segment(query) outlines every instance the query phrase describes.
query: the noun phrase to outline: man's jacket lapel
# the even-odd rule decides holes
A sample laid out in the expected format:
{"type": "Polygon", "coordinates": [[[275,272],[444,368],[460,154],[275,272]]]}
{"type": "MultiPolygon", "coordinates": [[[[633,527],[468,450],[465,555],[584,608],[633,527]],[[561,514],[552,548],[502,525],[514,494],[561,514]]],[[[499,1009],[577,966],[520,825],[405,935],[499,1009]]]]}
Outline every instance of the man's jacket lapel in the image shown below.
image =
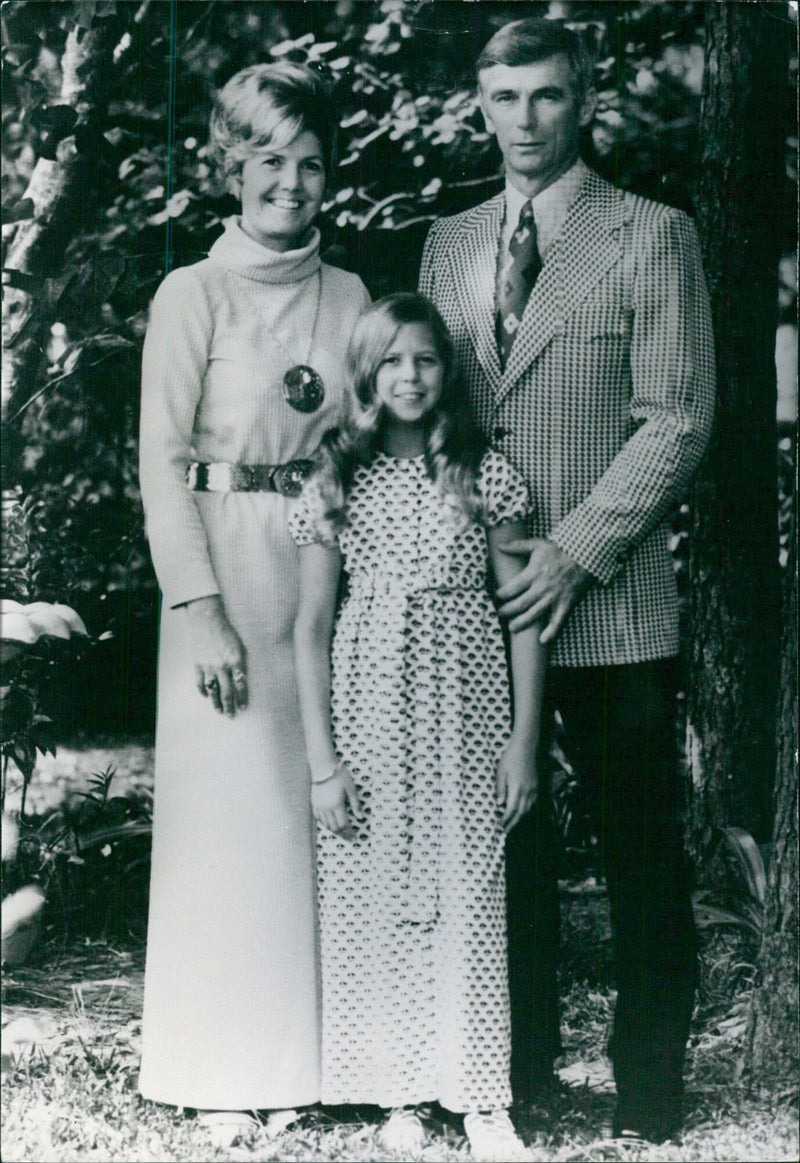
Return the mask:
{"type": "Polygon", "coordinates": [[[563,330],[566,321],[611,267],[622,259],[621,227],[624,219],[624,194],[590,171],[568,214],[558,238],[554,242],[530,297],[503,375],[498,398],[503,399],[557,333],[563,330]]]}
{"type": "Polygon", "coordinates": [[[479,360],[493,392],[498,392],[501,382],[501,372],[495,330],[495,292],[497,259],[503,218],[504,195],[500,194],[477,207],[450,254],[450,265],[462,314],[479,360]]]}

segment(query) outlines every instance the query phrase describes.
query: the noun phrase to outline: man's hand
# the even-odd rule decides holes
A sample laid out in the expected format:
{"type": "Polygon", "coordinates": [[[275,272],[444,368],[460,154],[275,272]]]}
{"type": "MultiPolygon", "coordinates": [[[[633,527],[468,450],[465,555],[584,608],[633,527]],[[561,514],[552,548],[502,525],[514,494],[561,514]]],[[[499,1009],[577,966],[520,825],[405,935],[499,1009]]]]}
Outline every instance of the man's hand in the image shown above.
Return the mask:
{"type": "Polygon", "coordinates": [[[545,644],[554,639],[570,611],[593,581],[593,576],[553,542],[543,539],[534,538],[514,540],[500,546],[503,553],[519,556],[529,555],[529,563],[497,591],[497,597],[501,603],[499,610],[502,617],[509,618],[509,628],[513,633],[522,630],[549,613],[549,620],[540,634],[540,643],[545,644]]]}

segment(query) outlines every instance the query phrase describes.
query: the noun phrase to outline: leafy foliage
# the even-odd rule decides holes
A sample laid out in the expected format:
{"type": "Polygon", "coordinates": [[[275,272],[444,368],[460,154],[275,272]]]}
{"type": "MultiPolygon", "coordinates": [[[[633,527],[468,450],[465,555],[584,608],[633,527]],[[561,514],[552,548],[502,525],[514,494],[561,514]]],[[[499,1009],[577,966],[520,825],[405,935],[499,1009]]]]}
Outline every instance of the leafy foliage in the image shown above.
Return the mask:
{"type": "MultiPolygon", "coordinates": [[[[0,808],[3,812],[3,863],[18,867],[17,858],[20,849],[19,826],[25,827],[26,796],[36,767],[37,754],[55,753],[51,718],[42,712],[41,692],[50,671],[59,661],[52,645],[72,644],[75,635],[86,638],[86,630],[80,617],[69,606],[40,602],[24,604],[4,598],[0,603],[0,667],[3,673],[0,688],[0,708],[3,720],[0,729],[0,758],[1,770],[0,808]],[[21,779],[20,824],[4,814],[10,763],[15,766],[21,779]]],[[[41,885],[24,883],[2,899],[2,959],[4,963],[21,964],[38,937],[39,916],[45,897],[41,885]]],[[[3,874],[4,888],[15,878],[8,868],[3,874]]]]}
{"type": "Polygon", "coordinates": [[[754,964],[757,960],[763,938],[766,915],[767,875],[764,857],[764,848],[757,845],[751,835],[739,827],[725,827],[722,832],[722,839],[725,849],[726,860],[725,907],[714,902],[714,889],[702,890],[695,894],[694,903],[695,921],[700,929],[722,926],[732,926],[743,931],[751,946],[754,964]]]}
{"type": "Polygon", "coordinates": [[[87,937],[124,941],[143,936],[146,917],[152,823],[152,802],[150,794],[110,794],[115,770],[110,766],[89,778],[87,788],[42,818],[24,818],[20,821],[18,846],[13,863],[5,870],[4,881],[10,891],[19,884],[36,883],[46,898],[43,920],[48,935],[66,943],[87,937]]]}
{"type": "MultiPolygon", "coordinates": [[[[701,1007],[707,1018],[714,1016],[721,1034],[742,1040],[747,1028],[767,924],[767,865],[770,855],[769,845],[758,846],[749,832],[737,827],[722,828],[718,852],[706,872],[711,886],[698,890],[693,897],[694,918],[701,938],[701,960],[703,964],[701,995],[701,1007]]],[[[744,1044],[738,1047],[734,1068],[737,1078],[745,1068],[744,1044]]]]}
{"type": "Polygon", "coordinates": [[[24,815],[27,789],[34,772],[37,753],[55,752],[50,718],[41,711],[41,691],[59,658],[54,648],[56,642],[71,644],[75,635],[86,638],[86,629],[76,612],[66,605],[40,602],[23,605],[14,601],[2,600],[0,612],[0,665],[2,669],[2,684],[0,688],[0,708],[2,712],[2,726],[0,730],[0,760],[2,764],[2,789],[0,793],[0,809],[4,808],[9,762],[13,762],[22,777],[22,811],[24,815]]]}

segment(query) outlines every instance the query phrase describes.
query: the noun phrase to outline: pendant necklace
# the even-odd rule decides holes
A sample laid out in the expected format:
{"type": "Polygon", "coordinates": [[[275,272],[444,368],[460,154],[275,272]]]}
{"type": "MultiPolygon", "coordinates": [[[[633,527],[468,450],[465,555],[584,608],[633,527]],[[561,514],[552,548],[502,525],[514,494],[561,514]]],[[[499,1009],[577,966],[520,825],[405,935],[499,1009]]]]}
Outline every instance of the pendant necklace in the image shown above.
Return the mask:
{"type": "MultiPolygon", "coordinates": [[[[322,291],[322,269],[318,275],[318,292],[315,312],[305,362],[294,365],[285,372],[282,383],[282,392],[284,400],[295,410],[302,413],[312,413],[320,407],[325,397],[325,385],[319,373],[308,363],[313,347],[321,307],[322,291]]],[[[288,357],[292,356],[277,334],[272,336],[288,357]]]]}

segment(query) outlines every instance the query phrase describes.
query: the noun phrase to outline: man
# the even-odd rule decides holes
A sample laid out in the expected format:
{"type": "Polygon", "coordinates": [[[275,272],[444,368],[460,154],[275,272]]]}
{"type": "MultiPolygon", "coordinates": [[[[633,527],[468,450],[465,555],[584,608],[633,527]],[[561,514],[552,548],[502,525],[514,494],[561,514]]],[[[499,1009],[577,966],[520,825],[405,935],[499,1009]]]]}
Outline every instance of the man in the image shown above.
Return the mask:
{"type": "MultiPolygon", "coordinates": [[[[554,22],[531,19],[505,25],[489,42],[477,62],[480,103],[488,130],[495,135],[505,164],[506,190],[478,207],[433,225],[423,255],[419,289],[434,300],[452,331],[478,422],[492,445],[505,453],[529,482],[534,509],[528,540],[511,545],[528,563],[497,595],[512,633],[538,619],[551,650],[549,700],[562,717],[568,749],[593,807],[614,925],[618,995],[611,1046],[617,1090],[615,1131],[661,1142],[679,1127],[683,1064],[695,985],[695,940],[682,838],[674,713],[678,611],[667,521],[707,446],[713,411],[714,357],[708,302],[694,227],[680,211],[619,191],[585,166],[578,154],[580,133],[593,119],[596,104],[591,64],[576,34],[554,22]]],[[[558,917],[545,802],[511,834],[508,850],[509,964],[512,1005],[512,1082],[517,1100],[530,1100],[558,1049],[554,967],[558,917]]]]}

